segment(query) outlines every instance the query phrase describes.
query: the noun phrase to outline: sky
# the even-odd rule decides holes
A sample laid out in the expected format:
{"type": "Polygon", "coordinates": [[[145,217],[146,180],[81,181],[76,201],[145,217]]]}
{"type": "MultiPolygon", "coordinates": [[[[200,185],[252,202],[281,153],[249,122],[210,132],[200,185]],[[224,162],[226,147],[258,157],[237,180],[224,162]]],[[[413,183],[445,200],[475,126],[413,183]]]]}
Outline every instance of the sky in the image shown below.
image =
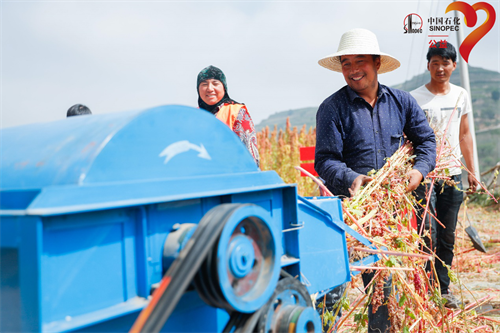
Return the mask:
{"type": "MultiPolygon", "coordinates": [[[[77,103],[85,104],[96,114],[142,109],[169,104],[179,104],[197,107],[196,78],[201,69],[209,65],[219,67],[226,74],[229,94],[236,101],[245,103],[256,124],[276,112],[305,107],[315,107],[345,84],[342,74],[318,66],[318,59],[336,52],[342,33],[354,28],[367,28],[377,35],[381,51],[396,57],[402,66],[393,72],[379,75],[379,82],[388,85],[398,84],[426,70],[425,54],[431,40],[445,39],[457,46],[455,33],[450,33],[448,38],[429,38],[429,18],[454,16],[454,12],[444,13],[451,1],[160,1],[42,1],[0,1],[0,74],[0,128],[52,121],[64,118],[69,107],[77,103]],[[424,31],[420,34],[403,34],[403,21],[411,12],[421,15],[424,31]]],[[[469,65],[500,72],[500,22],[495,22],[494,26],[471,50],[469,65]]],[[[465,37],[486,20],[486,12],[478,10],[478,24],[471,28],[460,25],[465,37]]],[[[499,13],[499,1],[486,1],[499,13]]],[[[472,5],[478,1],[464,1],[472,5]]]]}

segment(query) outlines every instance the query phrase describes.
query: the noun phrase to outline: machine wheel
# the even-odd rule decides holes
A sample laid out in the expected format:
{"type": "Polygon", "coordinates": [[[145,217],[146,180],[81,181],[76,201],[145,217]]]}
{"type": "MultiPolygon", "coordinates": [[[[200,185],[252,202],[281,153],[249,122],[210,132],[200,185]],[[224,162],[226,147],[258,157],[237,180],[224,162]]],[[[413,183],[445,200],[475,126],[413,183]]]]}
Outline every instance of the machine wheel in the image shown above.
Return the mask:
{"type": "Polygon", "coordinates": [[[194,284],[201,297],[207,304],[234,312],[251,313],[263,306],[271,296],[279,278],[281,252],[281,237],[276,227],[272,225],[269,213],[259,206],[248,204],[242,204],[229,215],[225,216],[224,226],[216,245],[208,255],[194,279],[194,284]]]}
{"type": "Polygon", "coordinates": [[[321,332],[321,321],[319,316],[312,306],[312,302],[309,293],[302,283],[293,278],[285,278],[279,281],[272,296],[263,308],[257,325],[257,331],[260,333],[277,333],[281,332],[308,333],[317,333],[321,332]]]}
{"type": "Polygon", "coordinates": [[[205,214],[194,231],[192,237],[188,239],[173,262],[168,269],[157,288],[153,293],[151,302],[142,310],[131,329],[130,333],[149,332],[154,333],[160,331],[172,312],[188,286],[212,249],[217,243],[219,236],[224,228],[224,224],[233,213],[240,208],[240,205],[234,204],[223,204],[213,208],[205,214]]]}

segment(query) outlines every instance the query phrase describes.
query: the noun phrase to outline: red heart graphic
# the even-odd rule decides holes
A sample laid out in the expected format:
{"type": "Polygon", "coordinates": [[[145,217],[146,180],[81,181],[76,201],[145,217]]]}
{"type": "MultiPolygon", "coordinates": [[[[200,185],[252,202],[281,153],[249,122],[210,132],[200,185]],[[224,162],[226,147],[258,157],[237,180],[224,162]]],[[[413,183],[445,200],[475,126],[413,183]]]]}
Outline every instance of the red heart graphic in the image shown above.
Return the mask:
{"type": "Polygon", "coordinates": [[[494,24],[496,19],[496,14],[494,8],[489,4],[485,2],[480,2],[471,6],[464,2],[458,1],[450,4],[446,9],[445,14],[452,10],[457,10],[463,13],[465,17],[465,22],[468,27],[474,27],[477,22],[477,16],[476,11],[482,9],[487,13],[487,17],[484,23],[476,29],[470,33],[460,46],[459,51],[465,61],[468,62],[468,58],[472,49],[478,42],[481,39],[490,31],[494,24]]]}

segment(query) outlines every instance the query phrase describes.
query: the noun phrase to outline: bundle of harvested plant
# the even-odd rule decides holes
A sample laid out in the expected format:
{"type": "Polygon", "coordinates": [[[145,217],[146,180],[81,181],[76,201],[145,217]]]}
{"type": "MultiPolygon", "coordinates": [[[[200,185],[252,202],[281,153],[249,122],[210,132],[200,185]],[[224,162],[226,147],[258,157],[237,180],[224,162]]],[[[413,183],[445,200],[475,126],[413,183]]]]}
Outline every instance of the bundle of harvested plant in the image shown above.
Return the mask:
{"type": "MultiPolygon", "coordinates": [[[[367,289],[366,300],[363,306],[358,305],[356,309],[351,308],[335,328],[340,330],[354,331],[367,324],[368,305],[371,304],[374,311],[383,304],[388,306],[392,332],[439,332],[443,331],[456,332],[468,331],[489,332],[491,323],[487,320],[479,320],[472,310],[482,302],[468,306],[466,311],[453,312],[444,307],[445,301],[441,296],[435,273],[433,260],[440,260],[428,249],[424,253],[425,243],[416,230],[410,227],[411,213],[414,205],[426,203],[417,203],[411,193],[406,193],[408,182],[408,173],[412,168],[413,150],[411,142],[406,142],[387,162],[384,167],[372,175],[373,180],[351,198],[343,199],[344,222],[369,239],[378,250],[368,249],[354,239],[348,239],[348,244],[352,258],[364,257],[362,253],[379,253],[383,258],[372,267],[356,267],[357,270],[373,271],[377,272],[367,289]],[[382,287],[388,276],[392,276],[392,291],[388,299],[383,303],[382,287]]],[[[447,169],[458,161],[441,136],[439,140],[441,148],[438,153],[437,169],[430,174],[431,179],[441,179],[448,180],[447,169]]],[[[450,276],[453,282],[458,283],[455,273],[450,268],[450,276]]]]}

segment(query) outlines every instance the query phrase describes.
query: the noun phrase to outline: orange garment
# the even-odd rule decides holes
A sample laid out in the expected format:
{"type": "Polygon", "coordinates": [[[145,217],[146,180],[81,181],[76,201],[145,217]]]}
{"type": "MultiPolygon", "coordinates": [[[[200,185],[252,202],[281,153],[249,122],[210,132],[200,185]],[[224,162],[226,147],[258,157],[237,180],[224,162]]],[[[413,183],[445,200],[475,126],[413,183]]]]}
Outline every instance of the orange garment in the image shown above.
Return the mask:
{"type": "Polygon", "coordinates": [[[219,110],[216,114],[216,118],[220,120],[224,123],[232,130],[233,130],[234,124],[237,117],[239,113],[242,108],[246,110],[247,113],[248,111],[245,105],[239,104],[225,104],[221,106],[219,110]]]}
{"type": "Polygon", "coordinates": [[[240,139],[247,148],[258,166],[260,165],[260,161],[258,149],[256,132],[251,118],[245,105],[241,104],[223,104],[218,107],[219,108],[215,114],[216,118],[226,124],[240,139]]]}

